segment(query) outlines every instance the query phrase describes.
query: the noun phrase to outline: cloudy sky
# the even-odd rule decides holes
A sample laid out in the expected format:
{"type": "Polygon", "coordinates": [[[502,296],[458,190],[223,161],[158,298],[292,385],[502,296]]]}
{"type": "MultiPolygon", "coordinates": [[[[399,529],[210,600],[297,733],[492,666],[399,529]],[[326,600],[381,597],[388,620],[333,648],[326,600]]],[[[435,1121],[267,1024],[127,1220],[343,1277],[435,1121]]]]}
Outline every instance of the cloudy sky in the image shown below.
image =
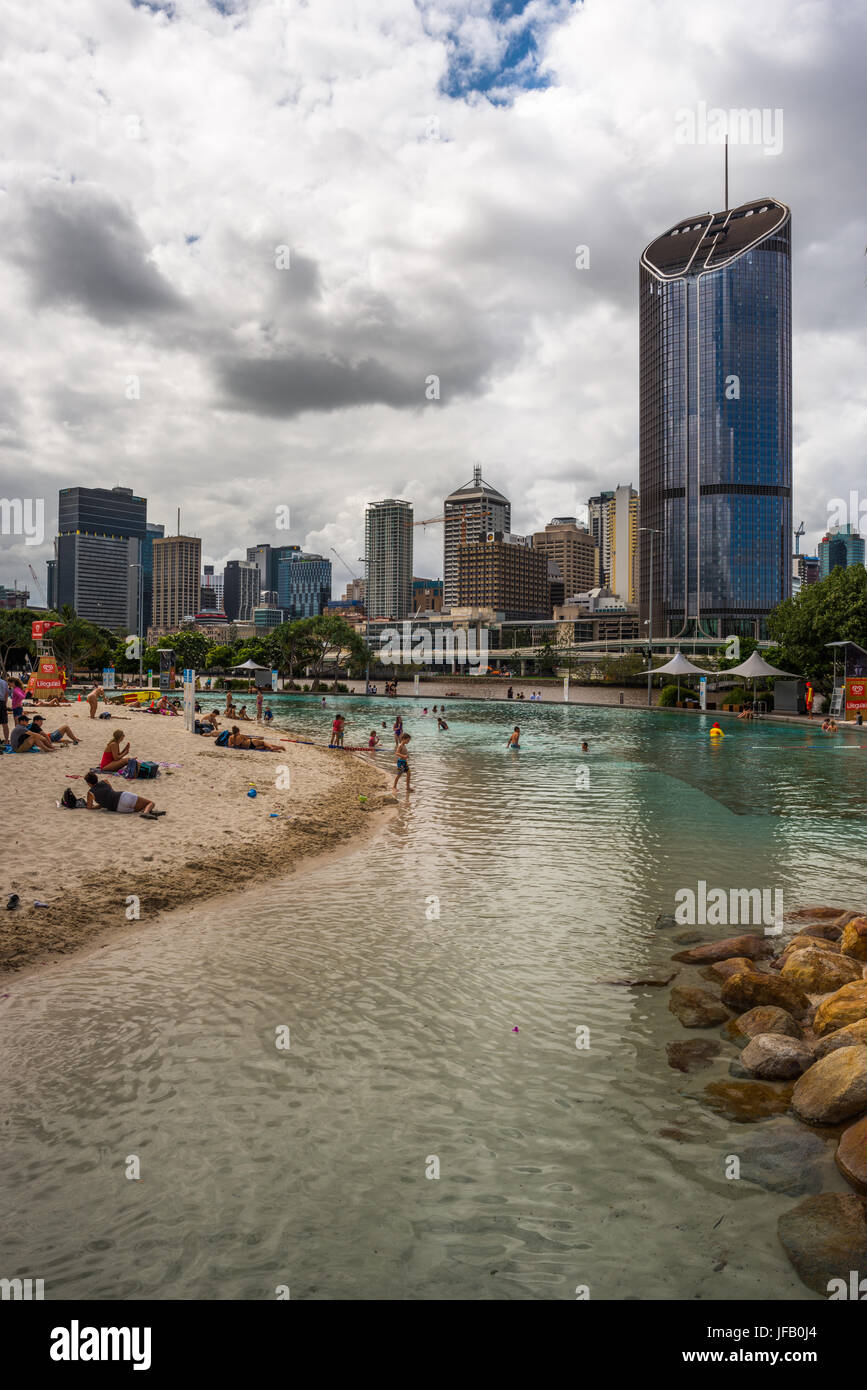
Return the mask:
{"type": "MultiPolygon", "coordinates": [[[[637,266],[642,247],[679,218],[723,206],[721,147],[682,141],[682,110],[760,108],[782,111],[782,147],[732,146],[731,203],[771,193],[793,208],[795,519],[805,519],[810,551],[825,526],[830,498],[866,491],[867,373],[863,56],[867,46],[867,7],[854,0],[480,0],[12,0],[5,0],[0,65],[0,316],[0,495],[45,498],[46,544],[0,536],[0,582],[44,580],[61,485],[128,485],[148,498],[148,518],[202,537],[205,558],[220,565],[260,540],[339,552],[358,570],[366,502],[391,495],[410,499],[418,519],[441,515],[443,497],[482,464],[485,477],[513,499],[513,530],[524,533],[577,509],[598,488],[638,481],[637,266]],[[279,507],[290,506],[291,532],[274,529],[279,507]],[[576,246],[589,247],[589,267],[576,269],[576,246]]],[[[441,527],[416,528],[416,574],[441,574],[441,527]]],[[[350,576],[333,555],[336,594],[350,576]]]]}

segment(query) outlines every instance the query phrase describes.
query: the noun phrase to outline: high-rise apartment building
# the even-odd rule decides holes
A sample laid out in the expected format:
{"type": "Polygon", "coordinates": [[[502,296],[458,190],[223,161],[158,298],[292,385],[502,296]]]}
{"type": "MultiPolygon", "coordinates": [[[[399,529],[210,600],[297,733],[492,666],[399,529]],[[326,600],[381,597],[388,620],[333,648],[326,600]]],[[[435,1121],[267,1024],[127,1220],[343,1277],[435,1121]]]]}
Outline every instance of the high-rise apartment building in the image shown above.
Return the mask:
{"type": "Polygon", "coordinates": [[[176,631],[183,618],[195,616],[200,608],[201,539],[192,537],[177,535],[153,539],[153,628],[165,631],[176,631]]]}
{"type": "Polygon", "coordinates": [[[258,564],[250,561],[231,560],[226,562],[223,574],[223,604],[226,615],[233,622],[252,622],[254,608],[259,604],[260,584],[260,570],[258,564]]]}
{"type": "Polygon", "coordinates": [[[608,585],[610,575],[610,504],[614,497],[614,490],[606,490],[588,500],[588,521],[589,529],[598,550],[598,571],[593,584],[608,585]]]}
{"type": "Polygon", "coordinates": [[[457,593],[458,551],[461,544],[473,542],[491,533],[509,534],[511,527],[511,508],[509,500],[495,489],[483,481],[481,468],[475,465],[472,481],[463,485],[444,500],[444,572],[443,605],[445,611],[458,602],[457,593]]]}
{"type": "Polygon", "coordinates": [[[792,408],[791,403],[791,215],[782,202],[768,196],[718,213],[706,212],[681,220],[647,246],[640,263],[640,600],[642,620],[649,619],[651,536],[653,532],[653,635],[765,635],[767,615],[791,593],[792,408]]]}
{"type": "Polygon", "coordinates": [[[859,531],[850,525],[833,527],[824,535],[818,546],[818,554],[820,577],[825,578],[836,568],[847,568],[853,565],[864,565],[865,557],[865,542],[859,531]]]}
{"type": "Polygon", "coordinates": [[[272,554],[272,545],[265,543],[246,548],[246,560],[257,565],[260,575],[260,594],[277,587],[276,582],[271,581],[276,578],[273,573],[272,554]]]}
{"type": "Polygon", "coordinates": [[[386,499],[368,504],[365,516],[365,567],[368,616],[372,619],[404,620],[412,615],[413,541],[413,510],[408,502],[398,499],[386,499]]]}
{"type": "Polygon", "coordinates": [[[598,552],[596,542],[588,529],[579,526],[575,517],[557,517],[547,524],[544,531],[534,533],[532,540],[534,548],[543,552],[555,563],[562,581],[565,598],[588,590],[595,586],[598,564],[598,552]]]}
{"type": "Polygon", "coordinates": [[[495,531],[473,542],[461,543],[458,549],[457,608],[486,608],[505,615],[505,620],[527,620],[550,617],[551,609],[547,554],[533,546],[532,539],[495,531]]]}
{"type": "Polygon", "coordinates": [[[637,491],[631,486],[618,486],[609,501],[608,541],[609,547],[609,572],[608,587],[628,605],[637,602],[637,571],[636,567],[639,517],[639,500],[637,491]]]}
{"type": "Polygon", "coordinates": [[[116,487],[110,489],[74,487],[60,490],[58,506],[58,532],[55,542],[54,604],[57,608],[70,604],[79,616],[113,630],[136,631],[138,626],[139,570],[142,543],[147,534],[146,499],[136,496],[130,488],[116,487]]]}

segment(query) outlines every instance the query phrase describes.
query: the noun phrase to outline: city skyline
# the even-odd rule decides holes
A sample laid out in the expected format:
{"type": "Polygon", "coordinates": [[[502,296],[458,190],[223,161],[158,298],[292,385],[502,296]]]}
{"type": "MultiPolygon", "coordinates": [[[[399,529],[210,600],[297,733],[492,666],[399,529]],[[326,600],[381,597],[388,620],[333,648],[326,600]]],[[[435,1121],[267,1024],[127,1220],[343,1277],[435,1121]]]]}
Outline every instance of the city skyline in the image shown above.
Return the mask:
{"type": "MultiPolygon", "coordinates": [[[[653,235],[682,214],[722,206],[722,149],[699,131],[685,141],[676,113],[705,106],[783,111],[784,140],[731,146],[731,205],[766,191],[793,208],[794,524],[805,518],[809,554],[828,528],[828,501],[860,487],[865,413],[859,399],[867,352],[863,319],[863,191],[855,109],[866,20],[854,5],[801,15],[796,32],[781,24],[782,9],[692,7],[688,25],[677,6],[603,8],[540,4],[533,16],[480,17],[474,32],[428,6],[385,5],[401,32],[392,36],[376,17],[355,19],[369,46],[326,108],[316,94],[328,77],[328,52],[315,47],[330,19],[328,4],[295,15],[290,38],[281,6],[261,4],[233,18],[233,55],[246,76],[217,104],[229,16],[205,4],[179,14],[142,6],[88,22],[89,52],[80,18],[63,10],[69,41],[62,77],[39,121],[21,132],[22,176],[12,167],[5,185],[7,304],[2,445],[5,494],[51,498],[62,485],[131,486],[149,497],[149,515],[172,525],[177,505],[219,569],[254,542],[296,542],[305,552],[361,554],[365,505],[373,498],[408,497],[425,517],[477,462],[513,504],[512,530],[530,535],[600,491],[638,478],[637,256],[653,235]],[[634,57],[613,114],[618,139],[611,143],[611,71],[594,73],[594,58],[613,49],[634,57]],[[182,46],[204,80],[185,89],[159,75],[182,46]],[[176,158],[176,130],[200,132],[194,158],[176,158]],[[668,70],[663,55],[675,41],[688,79],[668,70]],[[292,530],[274,534],[276,507],[291,507],[292,530]],[[509,42],[531,34],[524,61],[511,63],[509,42]],[[712,12],[716,47],[707,53],[701,33],[712,12]],[[323,144],[328,147],[328,176],[316,172],[323,144]]],[[[0,537],[0,583],[28,586],[27,562],[43,577],[53,537],[48,523],[43,544],[24,547],[0,537]]],[[[439,575],[440,534],[416,528],[416,569],[439,575]]],[[[34,80],[25,28],[11,27],[21,80],[34,80]]]]}

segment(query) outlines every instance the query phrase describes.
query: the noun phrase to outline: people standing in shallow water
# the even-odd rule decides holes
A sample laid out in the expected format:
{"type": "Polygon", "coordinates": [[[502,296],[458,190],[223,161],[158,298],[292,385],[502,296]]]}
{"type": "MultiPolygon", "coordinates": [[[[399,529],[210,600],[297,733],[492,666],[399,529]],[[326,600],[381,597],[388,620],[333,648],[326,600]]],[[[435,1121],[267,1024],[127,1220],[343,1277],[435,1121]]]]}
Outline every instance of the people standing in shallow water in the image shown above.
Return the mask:
{"type": "Polygon", "coordinates": [[[399,743],[403,734],[402,716],[398,714],[395,719],[393,726],[393,731],[396,748],[399,743]]]}
{"type": "Polygon", "coordinates": [[[410,739],[410,734],[402,733],[396,749],[396,773],[393,784],[393,792],[397,793],[398,782],[401,776],[406,776],[406,789],[408,795],[412,789],[410,784],[411,776],[408,758],[408,743],[410,739]]]}
{"type": "Polygon", "coordinates": [[[520,749],[520,731],[519,726],[515,726],[506,746],[510,749],[520,749]]]}

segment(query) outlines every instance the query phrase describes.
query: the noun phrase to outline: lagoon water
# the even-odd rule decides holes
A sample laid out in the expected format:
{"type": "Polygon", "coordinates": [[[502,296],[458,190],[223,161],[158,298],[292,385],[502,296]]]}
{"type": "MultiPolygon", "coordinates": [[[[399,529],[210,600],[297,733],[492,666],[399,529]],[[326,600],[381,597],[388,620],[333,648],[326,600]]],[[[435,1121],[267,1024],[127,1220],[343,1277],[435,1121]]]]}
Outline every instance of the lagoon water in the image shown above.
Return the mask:
{"type": "MultiPolygon", "coordinates": [[[[325,866],[147,924],[102,950],[0,988],[0,1046],[3,1058],[1,1274],[44,1278],[46,1298],[273,1299],[278,1285],[303,1299],[572,1299],[581,1284],[597,1299],[811,1299],[777,1243],[776,1221],[798,1198],[725,1177],[727,1155],[744,1153],[759,1131],[794,1132],[789,1118],[743,1126],[713,1113],[700,1099],[707,1081],[728,1078],[728,1053],[708,1070],[685,1076],[666,1065],[665,1041],[717,1035],[683,1028],[667,1010],[668,989],[605,983],[666,977],[675,943],[653,923],[684,887],[782,888],[786,910],[814,901],[867,906],[863,837],[865,752],[855,733],[832,740],[813,730],[732,723],[718,747],[706,736],[711,717],[570,706],[447,701],[448,733],[420,714],[422,701],[276,699],[277,723],[325,741],[336,702],[348,716],[350,744],[401,713],[410,732],[415,793],[377,837],[325,866]],[[515,720],[523,727],[520,753],[504,749],[515,720]],[[141,1159],[141,1181],[124,1176],[129,1155],[141,1159]],[[577,1028],[589,1028],[589,1049],[575,1048],[577,1028]],[[279,1027],[290,1029],[287,1051],[274,1045],[279,1027]]],[[[821,1173],[823,1190],[847,1191],[828,1147],[821,1173]]]]}

